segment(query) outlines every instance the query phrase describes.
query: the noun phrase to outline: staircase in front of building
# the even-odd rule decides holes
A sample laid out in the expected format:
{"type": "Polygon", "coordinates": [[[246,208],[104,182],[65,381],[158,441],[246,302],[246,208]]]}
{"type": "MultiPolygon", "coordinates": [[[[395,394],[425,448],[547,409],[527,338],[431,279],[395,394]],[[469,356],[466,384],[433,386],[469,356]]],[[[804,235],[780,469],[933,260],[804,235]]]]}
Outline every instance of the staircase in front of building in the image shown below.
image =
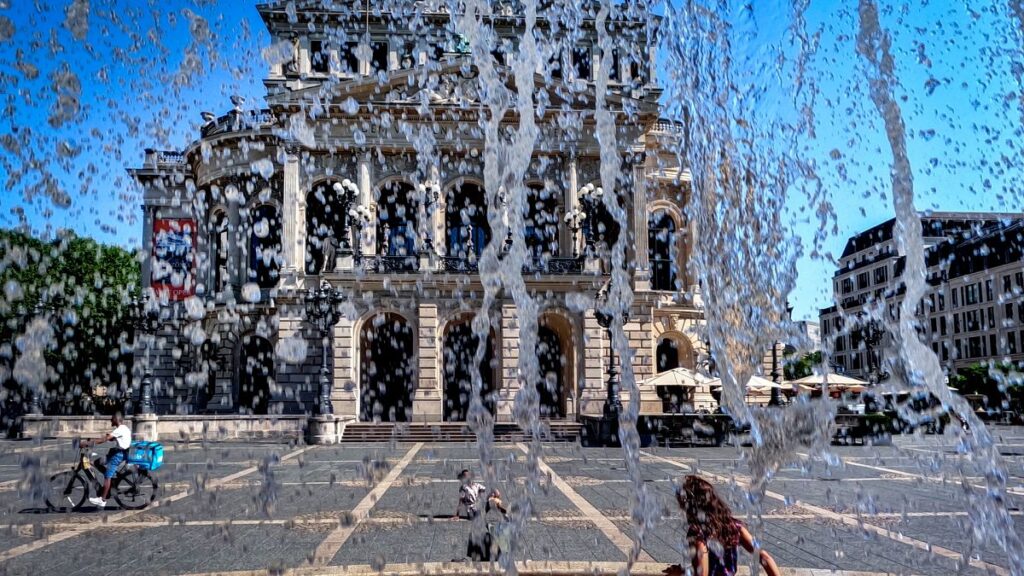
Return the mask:
{"type": "MultiPolygon", "coordinates": [[[[374,423],[355,422],[346,424],[341,443],[380,442],[475,442],[476,436],[465,423],[457,422],[429,423],[374,423]]],[[[543,441],[564,442],[577,442],[580,437],[582,424],[570,421],[551,421],[546,424],[546,431],[540,436],[543,441]]],[[[495,423],[494,428],[495,442],[521,442],[531,438],[518,425],[510,423],[495,423]]]]}

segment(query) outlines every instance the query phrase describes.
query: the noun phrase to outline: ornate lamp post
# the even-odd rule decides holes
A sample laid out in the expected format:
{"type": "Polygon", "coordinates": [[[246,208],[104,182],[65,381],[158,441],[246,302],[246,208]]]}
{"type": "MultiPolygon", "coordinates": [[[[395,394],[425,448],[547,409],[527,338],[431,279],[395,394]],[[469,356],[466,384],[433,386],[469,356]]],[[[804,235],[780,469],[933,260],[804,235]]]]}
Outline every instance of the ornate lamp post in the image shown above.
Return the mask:
{"type": "MultiPolygon", "coordinates": [[[[159,328],[161,313],[159,300],[150,297],[149,292],[145,292],[141,295],[134,297],[131,303],[136,333],[155,334],[159,328]]],[[[138,413],[143,414],[153,414],[155,410],[152,395],[152,376],[149,358],[150,346],[147,340],[144,371],[140,387],[140,395],[138,413]]]]}
{"type": "Polygon", "coordinates": [[[341,301],[341,294],[325,279],[318,288],[310,288],[304,298],[305,310],[308,321],[315,326],[320,333],[322,341],[322,359],[320,371],[318,398],[315,408],[314,415],[318,416],[332,414],[330,371],[328,364],[328,354],[330,353],[332,338],[331,328],[337,323],[339,316],[338,305],[341,301]]]}
{"type": "Polygon", "coordinates": [[[604,193],[603,189],[591,183],[580,188],[578,195],[582,209],[585,214],[583,230],[586,242],[586,247],[588,251],[592,251],[596,242],[595,218],[597,206],[602,200],[604,193]]]}
{"type": "Polygon", "coordinates": [[[421,183],[418,187],[419,191],[423,198],[426,224],[424,238],[424,243],[422,252],[433,254],[434,250],[433,246],[432,229],[433,225],[432,210],[439,198],[440,192],[439,188],[433,183],[425,184],[421,183]]]}
{"type": "MultiPolygon", "coordinates": [[[[609,420],[613,419],[617,420],[622,410],[618,372],[615,366],[615,359],[611,327],[615,315],[603,313],[599,309],[594,312],[600,326],[606,330],[608,337],[609,349],[606,391],[606,398],[603,408],[604,417],[609,420]]],[[[599,307],[607,303],[609,297],[610,281],[599,292],[597,298],[599,307]]],[[[628,318],[628,314],[622,311],[622,321],[625,322],[628,318]]]]}
{"type": "Polygon", "coordinates": [[[355,203],[359,193],[359,187],[349,179],[345,179],[339,183],[337,182],[332,186],[339,200],[340,206],[340,210],[343,220],[343,228],[340,240],[340,250],[343,255],[347,255],[352,253],[352,243],[350,237],[350,226],[352,222],[349,219],[350,209],[355,203]]]}
{"type": "Polygon", "coordinates": [[[368,208],[361,204],[349,209],[348,214],[349,220],[355,228],[355,234],[356,238],[354,243],[355,249],[355,256],[362,256],[362,233],[364,228],[369,224],[372,215],[368,208]]]}
{"type": "Polygon", "coordinates": [[[564,220],[568,227],[572,233],[572,254],[574,258],[579,258],[578,243],[578,233],[582,227],[587,217],[586,213],[578,208],[574,208],[565,215],[564,220]]]}
{"type": "Polygon", "coordinates": [[[863,330],[863,336],[867,349],[867,357],[869,373],[869,381],[871,385],[875,385],[889,376],[881,372],[879,363],[875,355],[876,350],[880,344],[885,334],[885,330],[881,328],[876,320],[870,320],[863,330]]]}

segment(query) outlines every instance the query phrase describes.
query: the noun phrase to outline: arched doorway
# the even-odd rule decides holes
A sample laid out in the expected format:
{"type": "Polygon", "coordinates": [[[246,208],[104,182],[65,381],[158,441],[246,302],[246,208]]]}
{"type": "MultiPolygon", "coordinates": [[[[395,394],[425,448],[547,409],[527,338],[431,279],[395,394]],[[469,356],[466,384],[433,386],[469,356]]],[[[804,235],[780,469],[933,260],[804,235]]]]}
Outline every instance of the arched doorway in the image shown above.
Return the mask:
{"type": "Polygon", "coordinates": [[[443,416],[445,421],[466,421],[472,395],[472,379],[474,370],[480,371],[482,381],[481,398],[485,408],[494,416],[497,402],[496,391],[494,340],[493,332],[488,336],[487,349],[483,359],[478,366],[474,369],[473,362],[479,341],[469,322],[458,322],[450,327],[445,334],[442,353],[443,357],[444,385],[443,416]]]}
{"type": "Polygon", "coordinates": [[[467,260],[474,260],[479,258],[490,239],[490,229],[487,217],[487,211],[484,191],[479,185],[471,183],[462,183],[450,190],[446,199],[445,218],[446,239],[445,237],[446,256],[467,260]]]}
{"type": "Polygon", "coordinates": [[[566,359],[558,333],[550,327],[542,325],[538,329],[537,358],[538,356],[540,380],[537,385],[539,396],[539,404],[540,418],[562,418],[566,417],[565,375],[566,359]]]}
{"type": "Polygon", "coordinates": [[[397,313],[376,314],[364,323],[360,336],[361,363],[360,376],[360,420],[370,422],[402,422],[412,420],[412,393],[415,383],[415,375],[413,349],[413,331],[405,319],[397,313]]]}
{"type": "Polygon", "coordinates": [[[237,406],[240,413],[247,414],[267,414],[269,406],[271,385],[275,378],[274,361],[274,348],[267,339],[253,335],[246,335],[242,341],[240,354],[238,400],[237,406]]]}

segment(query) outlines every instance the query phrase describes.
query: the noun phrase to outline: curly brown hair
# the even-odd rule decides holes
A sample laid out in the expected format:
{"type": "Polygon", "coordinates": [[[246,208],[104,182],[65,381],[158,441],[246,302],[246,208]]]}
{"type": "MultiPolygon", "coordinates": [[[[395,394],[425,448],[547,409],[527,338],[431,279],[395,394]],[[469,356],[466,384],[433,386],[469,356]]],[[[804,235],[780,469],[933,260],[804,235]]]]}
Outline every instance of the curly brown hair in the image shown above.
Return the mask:
{"type": "Polygon", "coordinates": [[[696,475],[689,475],[685,477],[682,487],[676,493],[678,504],[685,514],[688,524],[706,539],[711,540],[716,540],[724,545],[734,542],[739,538],[739,529],[730,508],[716,493],[712,484],[696,475]]]}

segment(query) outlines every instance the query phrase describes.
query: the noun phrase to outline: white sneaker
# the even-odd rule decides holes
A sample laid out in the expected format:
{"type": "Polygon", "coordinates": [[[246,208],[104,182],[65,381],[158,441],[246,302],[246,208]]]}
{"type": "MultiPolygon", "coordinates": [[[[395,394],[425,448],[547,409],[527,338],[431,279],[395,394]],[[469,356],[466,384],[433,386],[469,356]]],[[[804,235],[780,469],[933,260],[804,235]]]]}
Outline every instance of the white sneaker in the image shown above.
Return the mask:
{"type": "Polygon", "coordinates": [[[98,497],[92,497],[88,499],[91,504],[100,508],[104,508],[107,502],[103,499],[98,497]]]}

